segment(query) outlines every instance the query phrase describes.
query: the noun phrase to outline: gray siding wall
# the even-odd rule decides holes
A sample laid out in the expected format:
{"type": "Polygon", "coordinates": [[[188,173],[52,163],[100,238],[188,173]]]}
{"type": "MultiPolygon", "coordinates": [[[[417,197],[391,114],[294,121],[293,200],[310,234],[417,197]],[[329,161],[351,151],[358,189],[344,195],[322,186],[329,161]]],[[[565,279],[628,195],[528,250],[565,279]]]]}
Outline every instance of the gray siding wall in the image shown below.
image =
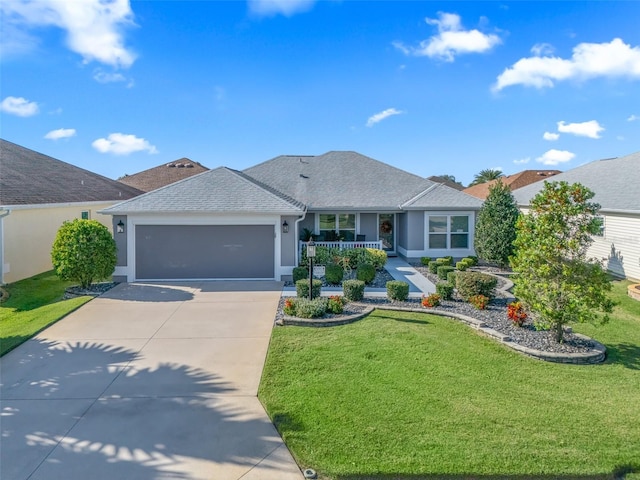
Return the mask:
{"type": "Polygon", "coordinates": [[[304,228],[308,228],[309,230],[314,231],[315,227],[315,214],[311,213],[307,213],[307,215],[304,220],[302,220],[299,224],[299,230],[297,234],[302,235],[304,228]]]}
{"type": "Polygon", "coordinates": [[[117,252],[117,261],[116,266],[127,266],[127,216],[121,216],[116,215],[112,217],[112,223],[114,235],[114,239],[116,244],[117,252]],[[125,231],[122,233],[117,233],[117,225],[121,220],[125,225],[125,231]]]}
{"type": "Polygon", "coordinates": [[[365,241],[376,241],[378,238],[378,218],[376,213],[360,213],[360,219],[359,230],[357,233],[365,235],[365,241]]]}
{"type": "Polygon", "coordinates": [[[604,237],[595,236],[593,243],[588,251],[589,256],[602,260],[606,268],[617,276],[633,279],[640,280],[640,215],[626,215],[602,213],[605,223],[604,237]]]}
{"type": "Polygon", "coordinates": [[[281,242],[281,266],[295,266],[295,258],[296,244],[297,240],[295,230],[295,221],[300,217],[294,216],[281,216],[280,222],[281,242]],[[282,233],[282,225],[285,221],[288,223],[289,229],[289,233],[282,233]]]}
{"type": "Polygon", "coordinates": [[[425,216],[423,211],[409,211],[407,214],[407,224],[406,229],[407,231],[406,250],[421,250],[425,248],[424,230],[425,230],[424,220],[425,216]]]}

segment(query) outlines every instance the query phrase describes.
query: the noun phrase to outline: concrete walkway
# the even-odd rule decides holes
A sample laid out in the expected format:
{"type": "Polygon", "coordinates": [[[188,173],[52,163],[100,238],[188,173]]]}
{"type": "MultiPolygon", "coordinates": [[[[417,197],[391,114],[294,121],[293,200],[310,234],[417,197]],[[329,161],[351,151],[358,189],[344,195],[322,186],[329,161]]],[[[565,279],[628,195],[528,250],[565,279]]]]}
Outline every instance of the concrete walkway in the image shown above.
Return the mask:
{"type": "Polygon", "coordinates": [[[1,359],[1,415],[0,478],[15,480],[111,480],[116,479],[139,480],[175,479],[188,480],[299,480],[304,478],[256,396],[282,286],[277,282],[199,282],[179,284],[122,284],[93,300],[1,359]]]}
{"type": "MultiPolygon", "coordinates": [[[[385,266],[385,268],[395,280],[404,281],[408,283],[410,288],[409,295],[410,298],[419,298],[424,294],[436,293],[436,288],[434,284],[428,280],[414,268],[405,261],[398,257],[389,257],[385,266]]],[[[375,288],[365,287],[365,297],[387,297],[386,288],[375,288]]],[[[341,294],[343,290],[342,287],[322,287],[322,296],[341,294]]],[[[295,287],[285,287],[283,290],[283,296],[296,296],[296,291],[295,287]]]]}

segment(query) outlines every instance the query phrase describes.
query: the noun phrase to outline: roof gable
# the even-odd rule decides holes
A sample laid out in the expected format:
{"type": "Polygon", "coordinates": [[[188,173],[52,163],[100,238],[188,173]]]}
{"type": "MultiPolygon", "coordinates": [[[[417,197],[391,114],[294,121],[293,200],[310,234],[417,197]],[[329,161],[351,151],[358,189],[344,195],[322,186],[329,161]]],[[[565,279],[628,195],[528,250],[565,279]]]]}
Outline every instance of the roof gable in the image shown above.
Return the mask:
{"type": "MultiPolygon", "coordinates": [[[[263,183],[267,184],[307,205],[311,209],[360,209],[380,209],[399,210],[401,205],[436,184],[431,181],[355,152],[347,151],[333,151],[317,156],[280,156],[244,170],[245,174],[263,183]]],[[[454,198],[457,194],[467,197],[453,189],[443,186],[454,198]]]]}
{"type": "Polygon", "coordinates": [[[101,212],[111,214],[156,213],[209,213],[213,211],[223,213],[263,213],[294,214],[303,212],[303,206],[275,190],[260,184],[240,172],[224,167],[218,167],[147,193],[131,200],[117,204],[101,212]]]}
{"type": "Polygon", "coordinates": [[[129,199],[141,194],[140,190],[29,149],[0,138],[0,205],[10,206],[19,205],[95,202],[100,201],[119,201],[129,199]]]}
{"type": "Polygon", "coordinates": [[[426,209],[479,209],[482,205],[482,200],[463,193],[457,190],[438,183],[427,189],[403,204],[402,208],[407,210],[426,209]]]}
{"type": "Polygon", "coordinates": [[[482,199],[486,199],[488,197],[490,188],[495,185],[498,181],[502,181],[505,185],[509,186],[510,190],[514,190],[539,181],[543,180],[561,173],[559,170],[525,170],[518,173],[480,184],[471,186],[463,190],[466,194],[482,199]]]}
{"type": "MultiPolygon", "coordinates": [[[[640,152],[636,152],[626,156],[612,159],[594,161],[554,176],[548,181],[565,181],[569,183],[579,183],[591,189],[595,194],[594,201],[601,205],[602,210],[640,212],[640,195],[638,186],[640,185],[640,152]]],[[[538,182],[516,190],[513,192],[518,205],[529,205],[530,200],[544,187],[543,182],[538,182]]]]}
{"type": "Polygon", "coordinates": [[[118,179],[119,182],[133,187],[145,192],[148,192],[209,170],[208,168],[187,158],[181,158],[181,159],[154,167],[132,175],[126,175],[118,179]]]}

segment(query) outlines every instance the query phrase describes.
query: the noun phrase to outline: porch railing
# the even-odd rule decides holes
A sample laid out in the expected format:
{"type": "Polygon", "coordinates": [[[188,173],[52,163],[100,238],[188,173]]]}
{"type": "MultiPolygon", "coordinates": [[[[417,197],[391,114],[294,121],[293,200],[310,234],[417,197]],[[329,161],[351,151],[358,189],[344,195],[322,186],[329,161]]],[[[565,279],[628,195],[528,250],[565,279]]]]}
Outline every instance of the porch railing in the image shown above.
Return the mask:
{"type": "MultiPolygon", "coordinates": [[[[382,239],[378,241],[314,241],[315,245],[324,247],[337,248],[344,250],[358,248],[370,248],[383,250],[383,244],[382,239]]],[[[302,253],[306,247],[308,242],[304,241],[299,241],[299,246],[298,250],[300,259],[302,257],[302,253]]]]}

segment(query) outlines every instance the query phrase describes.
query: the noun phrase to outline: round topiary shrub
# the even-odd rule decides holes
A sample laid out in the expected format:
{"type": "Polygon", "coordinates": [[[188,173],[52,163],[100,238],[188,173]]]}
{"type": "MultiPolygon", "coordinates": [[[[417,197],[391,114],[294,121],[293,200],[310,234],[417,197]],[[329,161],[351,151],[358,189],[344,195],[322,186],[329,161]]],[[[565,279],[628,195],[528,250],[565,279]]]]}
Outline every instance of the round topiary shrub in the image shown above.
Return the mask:
{"type": "Polygon", "coordinates": [[[456,269],[452,266],[447,265],[443,265],[438,267],[437,272],[438,277],[442,280],[447,280],[447,276],[449,272],[454,271],[456,269]]]}
{"type": "Polygon", "coordinates": [[[338,265],[328,265],[325,269],[325,278],[327,283],[335,285],[341,283],[343,279],[344,275],[344,271],[342,267],[338,265]]]}
{"type": "Polygon", "coordinates": [[[433,274],[437,274],[437,268],[442,265],[441,264],[434,260],[435,261],[430,261],[428,264],[428,268],[429,272],[433,274]]]}
{"type": "MultiPolygon", "coordinates": [[[[301,298],[309,298],[309,279],[302,279],[295,282],[296,288],[297,296],[301,298]]],[[[322,281],[318,279],[313,279],[312,290],[313,298],[317,298],[320,297],[322,284],[322,281]]]]}
{"type": "Polygon", "coordinates": [[[374,266],[370,264],[365,263],[358,266],[356,273],[356,278],[368,284],[372,282],[375,278],[376,270],[374,266]]]}
{"type": "Polygon", "coordinates": [[[78,282],[81,288],[87,288],[93,281],[107,279],[114,271],[117,261],[115,242],[108,228],[96,220],[76,219],[72,221],[65,221],[58,231],[52,247],[51,258],[56,275],[62,280],[78,282]]]}
{"type": "Polygon", "coordinates": [[[383,250],[376,249],[372,248],[366,248],[366,262],[363,263],[369,263],[373,265],[376,270],[381,270],[386,264],[388,258],[387,253],[383,250]]]}
{"type": "Polygon", "coordinates": [[[483,273],[470,271],[465,271],[456,273],[456,287],[459,295],[465,300],[466,300],[474,296],[481,295],[490,298],[494,298],[494,290],[497,284],[497,278],[483,273]]]}
{"type": "Polygon", "coordinates": [[[450,300],[453,295],[454,287],[451,283],[447,282],[440,282],[436,284],[436,292],[440,295],[443,300],[450,300]]]}
{"type": "Polygon", "coordinates": [[[421,264],[425,266],[429,266],[427,265],[432,261],[431,257],[421,257],[420,260],[421,264]]]}
{"type": "Polygon", "coordinates": [[[293,270],[293,282],[295,283],[299,280],[303,279],[308,278],[309,274],[309,269],[306,267],[295,267],[293,270]]]}
{"type": "Polygon", "coordinates": [[[343,282],[343,290],[344,298],[350,301],[361,301],[364,295],[365,283],[360,280],[351,279],[343,282]]]}
{"type": "Polygon", "coordinates": [[[407,282],[394,280],[386,282],[387,295],[390,300],[394,301],[403,301],[407,299],[409,294],[409,285],[407,282]]]}
{"type": "Polygon", "coordinates": [[[468,263],[464,261],[461,261],[456,263],[456,269],[460,271],[465,271],[469,266],[469,264],[468,263]]]}

